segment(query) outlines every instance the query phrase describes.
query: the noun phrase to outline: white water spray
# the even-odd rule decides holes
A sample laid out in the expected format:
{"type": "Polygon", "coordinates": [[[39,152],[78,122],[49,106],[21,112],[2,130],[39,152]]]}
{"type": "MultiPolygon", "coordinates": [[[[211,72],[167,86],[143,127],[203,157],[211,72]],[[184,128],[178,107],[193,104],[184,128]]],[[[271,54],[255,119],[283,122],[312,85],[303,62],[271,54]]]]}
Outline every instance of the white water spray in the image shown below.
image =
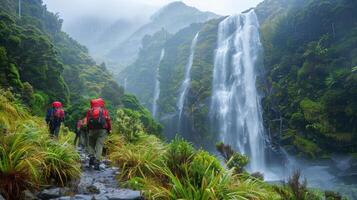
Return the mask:
{"type": "Polygon", "coordinates": [[[257,17],[253,9],[247,13],[228,17],[219,24],[218,37],[218,44],[215,55],[213,77],[212,95],[210,111],[210,115],[213,123],[216,123],[219,128],[219,132],[221,141],[232,146],[236,150],[249,156],[250,162],[248,167],[250,171],[259,171],[263,172],[265,167],[265,153],[264,130],[259,96],[256,87],[256,69],[260,53],[262,49],[259,34],[259,25],[257,17]]]}
{"type": "Polygon", "coordinates": [[[187,93],[190,86],[191,78],[190,74],[193,62],[195,50],[196,44],[197,46],[197,41],[199,34],[200,33],[197,33],[192,41],[190,49],[190,53],[188,63],[186,64],[185,71],[185,76],[180,88],[180,92],[177,104],[178,110],[179,122],[178,122],[180,126],[183,108],[184,106],[187,93]]]}
{"type": "Polygon", "coordinates": [[[161,62],[165,55],[165,49],[162,49],[158,65],[156,69],[156,78],[155,82],[154,95],[152,107],[152,114],[155,119],[157,116],[157,102],[159,98],[160,94],[160,84],[159,67],[161,62]]]}

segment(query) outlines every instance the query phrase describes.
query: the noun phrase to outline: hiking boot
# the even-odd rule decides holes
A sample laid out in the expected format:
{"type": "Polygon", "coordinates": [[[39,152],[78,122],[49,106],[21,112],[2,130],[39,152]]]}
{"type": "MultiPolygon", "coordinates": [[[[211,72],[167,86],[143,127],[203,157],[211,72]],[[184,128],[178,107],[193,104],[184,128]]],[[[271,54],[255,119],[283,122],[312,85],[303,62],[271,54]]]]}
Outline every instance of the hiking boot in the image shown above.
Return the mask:
{"type": "Polygon", "coordinates": [[[99,171],[100,169],[100,161],[98,160],[96,160],[94,165],[94,169],[99,171]]]}
{"type": "Polygon", "coordinates": [[[91,166],[95,165],[96,161],[95,157],[94,156],[90,156],[89,162],[89,166],[91,166]]]}

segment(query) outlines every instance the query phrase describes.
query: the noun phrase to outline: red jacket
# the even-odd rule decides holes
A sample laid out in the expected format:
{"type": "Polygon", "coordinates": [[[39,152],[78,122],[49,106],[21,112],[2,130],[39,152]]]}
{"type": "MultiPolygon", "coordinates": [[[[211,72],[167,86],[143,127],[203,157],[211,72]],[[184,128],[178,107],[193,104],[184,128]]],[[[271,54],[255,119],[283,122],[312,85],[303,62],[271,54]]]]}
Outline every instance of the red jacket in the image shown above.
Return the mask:
{"type": "MultiPolygon", "coordinates": [[[[108,110],[106,108],[102,107],[103,111],[103,116],[104,116],[106,120],[106,125],[105,123],[104,129],[108,130],[106,131],[111,131],[111,121],[108,110]]],[[[89,122],[90,114],[91,114],[91,110],[92,108],[88,110],[86,116],[86,121],[89,122]]],[[[91,126],[88,122],[88,127],[89,129],[93,129],[93,127],[91,127],[91,126]]]]}

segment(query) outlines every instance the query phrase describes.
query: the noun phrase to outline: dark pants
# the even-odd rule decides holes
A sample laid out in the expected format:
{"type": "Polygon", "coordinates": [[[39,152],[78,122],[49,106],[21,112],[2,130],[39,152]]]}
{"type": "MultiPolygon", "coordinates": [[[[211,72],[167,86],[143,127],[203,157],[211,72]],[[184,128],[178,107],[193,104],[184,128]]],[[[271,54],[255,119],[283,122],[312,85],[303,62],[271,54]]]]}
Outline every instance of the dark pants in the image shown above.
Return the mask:
{"type": "Polygon", "coordinates": [[[53,137],[58,138],[60,129],[60,125],[58,126],[50,125],[49,129],[50,127],[50,135],[53,139],[53,137]]]}
{"type": "Polygon", "coordinates": [[[78,131],[78,129],[75,133],[76,135],[74,140],[74,144],[76,147],[79,139],[80,142],[80,137],[81,131],[78,131]]]}

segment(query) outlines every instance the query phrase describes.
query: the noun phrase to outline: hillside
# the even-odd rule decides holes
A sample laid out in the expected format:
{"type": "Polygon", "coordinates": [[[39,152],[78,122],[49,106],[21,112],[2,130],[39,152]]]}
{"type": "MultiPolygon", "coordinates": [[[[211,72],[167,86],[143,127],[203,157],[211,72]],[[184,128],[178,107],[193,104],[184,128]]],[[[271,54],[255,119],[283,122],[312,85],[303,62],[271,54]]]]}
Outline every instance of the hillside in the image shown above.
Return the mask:
{"type": "MultiPolygon", "coordinates": [[[[65,122],[67,126],[74,127],[76,122],[79,118],[83,117],[88,106],[89,99],[100,96],[106,99],[108,108],[114,109],[120,106],[125,106],[127,99],[136,102],[135,98],[128,95],[124,96],[124,90],[116,83],[104,64],[99,65],[89,56],[87,48],[81,45],[70,37],[67,33],[61,31],[62,20],[56,15],[47,11],[41,0],[36,0],[29,2],[22,2],[21,19],[18,15],[17,3],[3,0],[1,10],[1,37],[0,41],[1,81],[1,87],[10,90],[20,96],[24,104],[28,106],[35,115],[43,116],[46,108],[48,107],[49,103],[55,100],[61,100],[64,104],[67,111],[66,121],[65,122]]],[[[139,106],[132,109],[139,110],[148,127],[160,126],[153,121],[149,113],[139,106]]]]}
{"type": "MultiPolygon", "coordinates": [[[[356,84],[357,76],[355,68],[357,64],[355,59],[357,50],[356,29],[357,16],[354,11],[357,7],[357,3],[350,1],[340,1],[326,0],[324,1],[308,1],[296,3],[292,0],[291,7],[285,13],[273,16],[262,24],[262,36],[265,53],[265,61],[266,79],[264,84],[265,96],[263,100],[266,125],[272,134],[273,140],[285,146],[289,151],[311,157],[320,156],[327,152],[356,152],[356,113],[357,105],[353,99],[357,98],[356,84]],[[282,126],[277,122],[273,122],[274,119],[282,119],[282,126]]],[[[265,10],[271,6],[267,4],[261,4],[258,9],[265,10]]]]}
{"type": "Polygon", "coordinates": [[[173,34],[185,27],[193,23],[198,23],[207,21],[210,19],[219,17],[215,14],[210,12],[203,12],[193,7],[188,6],[181,2],[174,2],[169,4],[162,8],[151,16],[149,23],[143,25],[125,40],[115,48],[110,51],[107,56],[110,60],[123,65],[131,64],[136,58],[139,51],[141,47],[141,42],[145,35],[151,35],[160,30],[164,29],[170,33],[173,34]]]}

